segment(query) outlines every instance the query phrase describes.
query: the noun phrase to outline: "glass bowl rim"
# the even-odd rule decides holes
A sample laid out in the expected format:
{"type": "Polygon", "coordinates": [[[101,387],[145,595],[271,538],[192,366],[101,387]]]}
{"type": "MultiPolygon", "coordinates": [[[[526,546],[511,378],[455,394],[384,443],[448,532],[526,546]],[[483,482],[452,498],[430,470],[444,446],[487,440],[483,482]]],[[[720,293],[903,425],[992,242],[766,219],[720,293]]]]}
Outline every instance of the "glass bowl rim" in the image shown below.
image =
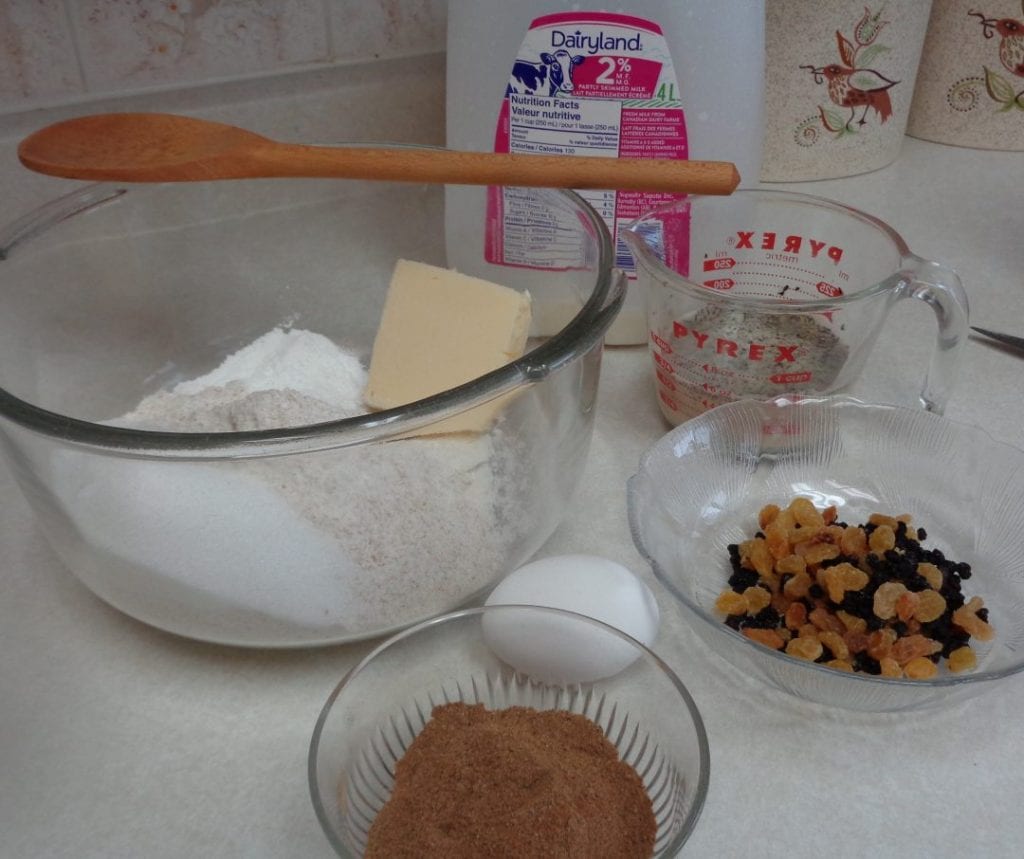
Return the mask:
{"type": "Polygon", "coordinates": [[[673,446],[675,439],[696,423],[706,419],[712,412],[756,409],[819,408],[860,411],[899,412],[920,416],[926,421],[939,421],[952,426],[960,433],[970,434],[983,441],[988,448],[1006,451],[1016,458],[1024,458],[1024,452],[1010,444],[996,440],[983,428],[921,409],[893,404],[870,402],[847,395],[791,398],[784,396],[769,398],[751,398],[726,403],[682,423],[670,430],[644,451],[636,471],[627,481],[627,512],[629,528],[635,545],[658,580],[684,608],[736,646],[744,648],[758,648],[752,652],[777,661],[795,670],[816,672],[821,676],[844,679],[854,683],[925,690],[957,687],[980,682],[991,682],[1020,673],[1024,668],[1024,655],[1016,664],[997,671],[976,671],[925,679],[889,678],[863,673],[840,672],[824,665],[799,659],[759,644],[728,627],[724,622],[687,597],[674,583],[672,578],[647,552],[636,517],[637,485],[649,470],[650,460],[673,446]]]}
{"type": "MultiPolygon", "coordinates": [[[[616,266],[613,243],[607,225],[590,204],[572,189],[538,188],[530,191],[554,194],[569,202],[583,219],[583,226],[597,241],[596,276],[588,298],[575,316],[551,337],[512,362],[446,391],[402,406],[333,421],[280,429],[204,433],[170,432],[117,427],[71,417],[33,405],[0,387],[0,416],[24,428],[68,444],[126,457],[157,459],[223,459],[254,458],[324,450],[395,438],[543,380],[549,375],[581,358],[606,334],[625,300],[626,277],[616,266]]],[[[132,193],[144,193],[183,183],[92,183],[46,202],[0,228],[0,264],[16,245],[33,239],[54,225],[97,204],[132,193]]],[[[372,144],[393,148],[444,148],[414,144],[372,144]]],[[[236,184],[277,180],[230,180],[236,184]]],[[[366,146],[370,143],[345,143],[336,146],[366,146]]],[[[324,180],[287,179],[291,182],[316,182],[324,180]]],[[[424,187],[423,183],[409,183],[411,187],[424,187]]]]}
{"type": "MultiPolygon", "coordinates": [[[[368,668],[380,654],[414,636],[438,626],[488,614],[512,614],[526,610],[555,617],[568,617],[607,632],[637,650],[640,658],[651,662],[671,684],[684,704],[696,734],[700,773],[696,785],[692,788],[693,802],[683,825],[665,849],[678,852],[696,827],[706,802],[710,780],[710,746],[702,715],[691,693],[676,673],[656,652],[628,634],[597,619],[569,610],[544,606],[521,604],[498,604],[465,608],[439,615],[402,630],[376,646],[347,671],[331,691],[321,709],[313,729],[307,759],[307,780],[315,814],[328,840],[338,855],[344,857],[351,855],[346,846],[337,840],[318,787],[318,755],[324,728],[338,699],[360,673],[368,668]]],[[[593,684],[573,684],[580,686],[593,684]]]]}

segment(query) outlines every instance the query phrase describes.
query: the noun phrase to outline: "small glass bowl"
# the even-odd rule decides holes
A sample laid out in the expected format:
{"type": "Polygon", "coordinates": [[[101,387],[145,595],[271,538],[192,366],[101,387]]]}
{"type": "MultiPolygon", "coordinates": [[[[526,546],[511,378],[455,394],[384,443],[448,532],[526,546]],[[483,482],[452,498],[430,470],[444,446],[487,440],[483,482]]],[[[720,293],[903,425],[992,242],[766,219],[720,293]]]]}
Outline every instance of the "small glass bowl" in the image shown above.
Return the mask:
{"type": "Polygon", "coordinates": [[[313,732],[308,764],[310,790],[316,814],[332,847],[344,859],[363,856],[371,823],[392,792],[395,766],[438,704],[460,702],[485,705],[489,710],[523,706],[541,710],[562,710],[585,715],[595,722],[640,775],[652,801],[657,825],[655,857],[674,857],[695,827],[708,791],[710,752],[702,719],[691,696],[677,676],[656,654],[634,639],[598,621],[558,609],[523,606],[492,606],[462,610],[435,618],[398,634],[376,648],[345,676],[326,701],[313,732]],[[496,657],[486,642],[484,630],[489,623],[562,637],[558,646],[608,647],[618,658],[627,647],[636,654],[631,666],[608,678],[586,683],[543,683],[511,668],[496,657]]]}
{"type": "Polygon", "coordinates": [[[987,689],[1024,668],[1024,555],[1019,548],[1024,528],[1024,452],[993,440],[985,431],[918,409],[862,402],[848,397],[802,399],[746,400],[720,406],[671,430],[645,453],[628,486],[628,511],[634,542],[707,645],[738,669],[798,698],[846,709],[877,712],[915,710],[945,706],[987,689]],[[769,502],[783,506],[796,495],[810,497],[819,508],[836,504],[840,520],[853,524],[866,521],[870,513],[911,514],[915,525],[926,529],[925,547],[939,549],[951,560],[970,563],[974,575],[962,585],[965,597],[982,596],[996,634],[993,642],[971,642],[978,655],[978,668],[954,675],[941,666],[939,675],[929,680],[894,679],[835,670],[759,645],[727,626],[713,608],[730,575],[727,546],[753,536],[761,507],[769,502]]]}

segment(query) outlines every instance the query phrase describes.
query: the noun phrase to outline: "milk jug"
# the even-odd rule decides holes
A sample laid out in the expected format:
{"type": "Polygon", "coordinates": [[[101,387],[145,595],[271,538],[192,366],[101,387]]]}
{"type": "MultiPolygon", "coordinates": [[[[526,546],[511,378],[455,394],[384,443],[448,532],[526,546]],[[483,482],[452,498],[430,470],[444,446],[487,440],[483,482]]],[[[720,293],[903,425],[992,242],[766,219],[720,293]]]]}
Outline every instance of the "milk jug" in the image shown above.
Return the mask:
{"type": "MultiPolygon", "coordinates": [[[[542,0],[449,0],[447,55],[447,146],[459,150],[622,157],[724,160],[736,163],[743,186],[757,185],[761,161],[764,88],[764,0],[635,0],[610,6],[542,0]]],[[[501,189],[489,189],[487,194],[464,186],[447,190],[445,227],[449,264],[512,286],[529,288],[538,268],[553,273],[574,267],[571,249],[561,258],[536,251],[528,232],[536,226],[521,197],[501,198],[501,189]]],[[[607,223],[616,247],[616,265],[633,276],[633,258],[619,235],[638,215],[673,199],[672,195],[608,191],[580,191],[607,223]]],[[[579,308],[579,299],[548,286],[533,289],[536,334],[554,334],[579,308]]],[[[647,333],[642,294],[633,288],[606,341],[614,345],[646,342],[647,333]]]]}

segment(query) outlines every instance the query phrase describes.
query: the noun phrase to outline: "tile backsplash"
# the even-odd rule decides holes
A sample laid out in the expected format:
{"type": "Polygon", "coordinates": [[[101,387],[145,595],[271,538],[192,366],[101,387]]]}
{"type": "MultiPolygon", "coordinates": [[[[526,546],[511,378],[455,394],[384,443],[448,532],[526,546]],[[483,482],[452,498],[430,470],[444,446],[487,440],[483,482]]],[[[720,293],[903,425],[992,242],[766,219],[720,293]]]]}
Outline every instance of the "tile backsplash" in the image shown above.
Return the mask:
{"type": "Polygon", "coordinates": [[[446,0],[0,0],[0,114],[97,98],[328,67],[442,51],[445,43],[446,0]]]}

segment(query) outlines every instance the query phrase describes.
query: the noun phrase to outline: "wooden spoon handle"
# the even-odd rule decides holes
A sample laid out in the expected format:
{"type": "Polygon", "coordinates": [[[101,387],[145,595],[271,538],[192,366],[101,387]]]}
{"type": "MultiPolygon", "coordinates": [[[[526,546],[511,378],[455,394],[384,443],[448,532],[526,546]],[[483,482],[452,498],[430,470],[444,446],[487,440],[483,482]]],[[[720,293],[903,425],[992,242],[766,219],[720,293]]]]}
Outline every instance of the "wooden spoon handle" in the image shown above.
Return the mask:
{"type": "Polygon", "coordinates": [[[273,177],[322,177],[458,184],[530,186],[583,189],[613,189],[684,194],[729,194],[738,186],[739,175],[731,162],[466,152],[421,146],[316,146],[278,142],[232,125],[174,114],[118,113],[80,116],[43,128],[21,141],[17,152],[24,166],[45,174],[96,181],[139,182],[170,182],[273,177]]]}
{"type": "Polygon", "coordinates": [[[315,147],[286,144],[275,144],[251,153],[261,169],[259,175],[296,176],[321,176],[398,181],[486,185],[491,184],[582,189],[611,189],[688,194],[727,195],[736,189],[740,178],[734,164],[730,162],[530,155],[470,152],[422,148],[315,147]]]}

